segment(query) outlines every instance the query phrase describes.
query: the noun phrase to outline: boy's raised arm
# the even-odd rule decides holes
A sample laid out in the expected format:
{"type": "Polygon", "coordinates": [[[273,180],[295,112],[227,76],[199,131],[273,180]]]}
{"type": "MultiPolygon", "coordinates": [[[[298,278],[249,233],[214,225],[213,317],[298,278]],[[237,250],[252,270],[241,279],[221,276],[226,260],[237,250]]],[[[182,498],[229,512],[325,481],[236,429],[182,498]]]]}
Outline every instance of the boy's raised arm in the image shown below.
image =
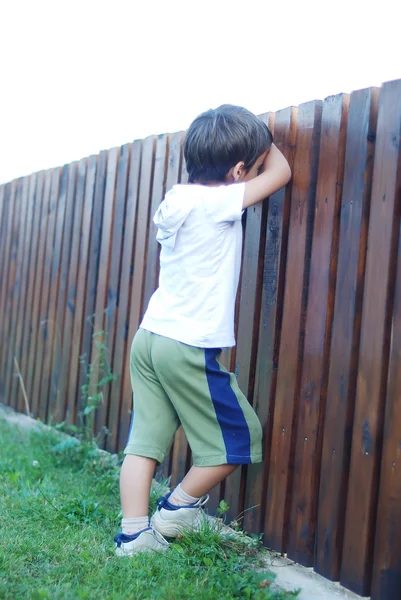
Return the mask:
{"type": "Polygon", "coordinates": [[[243,205],[243,210],[263,200],[287,184],[291,177],[291,171],[287,160],[273,143],[264,163],[264,170],[262,174],[251,180],[246,182],[243,205]]]}

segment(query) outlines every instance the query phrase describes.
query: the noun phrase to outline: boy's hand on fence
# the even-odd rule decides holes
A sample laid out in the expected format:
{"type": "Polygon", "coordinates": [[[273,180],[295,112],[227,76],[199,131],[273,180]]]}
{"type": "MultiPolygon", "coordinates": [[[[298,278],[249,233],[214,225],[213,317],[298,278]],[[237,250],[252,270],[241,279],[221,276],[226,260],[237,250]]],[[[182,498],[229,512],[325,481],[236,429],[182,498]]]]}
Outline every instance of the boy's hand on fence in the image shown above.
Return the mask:
{"type": "Polygon", "coordinates": [[[264,172],[255,178],[245,183],[245,191],[243,205],[244,209],[261,201],[277,191],[289,182],[291,175],[291,171],[288,162],[284,156],[273,143],[264,163],[264,172]]]}

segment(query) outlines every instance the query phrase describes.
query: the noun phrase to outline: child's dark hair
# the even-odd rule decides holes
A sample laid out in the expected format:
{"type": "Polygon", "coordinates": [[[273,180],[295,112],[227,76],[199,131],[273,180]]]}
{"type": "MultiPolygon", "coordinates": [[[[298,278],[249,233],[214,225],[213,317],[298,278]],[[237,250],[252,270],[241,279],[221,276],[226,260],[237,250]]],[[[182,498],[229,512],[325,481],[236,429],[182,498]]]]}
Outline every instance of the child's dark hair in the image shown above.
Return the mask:
{"type": "Polygon", "coordinates": [[[245,171],[249,171],[259,157],[270,148],[273,140],[272,135],[266,124],[245,108],[226,104],[215,109],[211,109],[199,115],[191,124],[186,134],[184,146],[184,156],[188,173],[188,182],[193,183],[224,182],[228,171],[239,162],[243,161],[245,171]]]}

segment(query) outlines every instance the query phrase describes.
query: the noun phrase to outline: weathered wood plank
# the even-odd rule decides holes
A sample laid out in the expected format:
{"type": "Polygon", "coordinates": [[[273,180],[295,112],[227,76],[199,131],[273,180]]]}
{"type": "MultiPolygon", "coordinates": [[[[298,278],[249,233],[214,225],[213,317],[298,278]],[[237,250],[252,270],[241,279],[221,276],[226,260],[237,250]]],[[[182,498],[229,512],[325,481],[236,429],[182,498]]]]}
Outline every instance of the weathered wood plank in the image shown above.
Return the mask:
{"type": "Polygon", "coordinates": [[[102,151],[98,157],[97,163],[94,199],[92,211],[91,232],[89,244],[86,289],[84,312],[84,319],[82,327],[80,358],[79,382],[78,387],[80,394],[82,391],[82,386],[87,385],[89,381],[87,365],[91,362],[91,354],[94,317],[96,302],[96,297],[98,276],[100,265],[100,254],[102,234],[102,228],[106,179],[106,174],[108,155],[108,151],[102,151]]]}
{"type": "Polygon", "coordinates": [[[339,235],[339,221],[344,168],[345,140],[349,100],[349,96],[340,94],[326,99],[323,105],[318,175],[316,197],[305,334],[294,464],[294,472],[287,555],[304,566],[313,566],[318,495],[321,460],[322,432],[326,398],[330,340],[333,311],[339,235]]]}
{"type": "MultiPolygon", "coordinates": [[[[288,185],[269,198],[267,221],[266,240],[264,251],[264,257],[258,351],[256,361],[255,386],[253,404],[264,430],[264,462],[248,467],[247,475],[245,505],[247,511],[244,515],[244,527],[246,531],[260,534],[265,511],[266,495],[271,439],[271,429],[278,356],[278,343],[281,326],[282,305],[283,301],[291,189],[291,181],[288,185]]],[[[284,154],[293,170],[297,110],[291,107],[272,114],[268,121],[269,128],[274,131],[274,142],[284,154]]]]}
{"type": "MultiPolygon", "coordinates": [[[[90,355],[91,369],[88,393],[90,397],[99,399],[99,395],[103,390],[98,384],[101,378],[101,364],[103,352],[102,347],[105,343],[105,311],[107,310],[110,267],[113,239],[113,226],[115,215],[115,206],[117,175],[117,167],[121,148],[112,148],[108,154],[104,200],[101,241],[99,261],[99,268],[96,286],[96,299],[95,312],[93,318],[93,336],[90,355]]],[[[97,416],[93,412],[88,419],[89,427],[97,429],[97,416]]]]}
{"type": "MultiPolygon", "coordinates": [[[[132,391],[129,366],[130,362],[130,350],[133,339],[139,327],[143,314],[142,298],[143,294],[143,281],[145,269],[145,247],[148,228],[149,208],[153,170],[154,156],[156,140],[155,136],[151,136],[142,140],[142,151],[140,159],[139,176],[134,172],[131,173],[132,185],[136,183],[136,178],[139,177],[137,193],[136,226],[133,243],[131,290],[129,302],[129,325],[127,337],[127,348],[126,367],[123,372],[121,385],[124,402],[122,409],[122,414],[127,415],[129,405],[132,410],[132,391]]],[[[124,446],[129,430],[129,423],[127,418],[123,418],[120,427],[119,438],[124,446]]]]}
{"type": "MultiPolygon", "coordinates": [[[[42,213],[42,209],[45,173],[42,171],[36,175],[36,185],[34,195],[34,203],[32,227],[31,242],[28,266],[28,275],[26,285],[26,309],[23,322],[23,335],[21,345],[21,350],[19,366],[26,388],[31,344],[33,332],[32,322],[35,292],[35,288],[37,277],[37,270],[40,242],[40,232],[42,213]]],[[[19,410],[25,410],[25,403],[21,387],[18,384],[17,399],[17,406],[19,410]]],[[[27,401],[31,404],[29,396],[27,401]]]]}
{"type": "Polygon", "coordinates": [[[60,281],[61,268],[60,270],[63,242],[63,235],[65,222],[66,206],[66,191],[68,179],[68,164],[62,168],[60,173],[56,172],[55,175],[56,180],[52,189],[52,195],[57,193],[57,210],[51,266],[51,271],[49,277],[49,293],[47,318],[43,326],[46,336],[45,338],[42,377],[40,385],[40,394],[41,402],[46,402],[46,407],[44,411],[44,417],[47,422],[52,422],[55,405],[55,397],[50,393],[51,385],[54,342],[56,336],[59,335],[61,324],[57,322],[57,303],[60,281]]]}
{"type": "Polygon", "coordinates": [[[46,254],[46,246],[48,231],[52,169],[45,172],[44,178],[43,197],[40,221],[39,240],[39,246],[37,259],[35,283],[33,295],[32,320],[31,319],[32,333],[30,341],[28,366],[25,381],[27,394],[31,404],[31,411],[34,416],[39,416],[40,406],[40,399],[38,394],[34,395],[34,388],[36,368],[37,349],[38,341],[40,337],[40,329],[41,307],[43,295],[42,293],[46,254]]]}
{"type": "Polygon", "coordinates": [[[321,574],[333,580],[339,580],[344,528],[344,524],[349,468],[351,437],[355,395],[360,329],[360,318],[366,257],[367,235],[377,117],[378,89],[366,89],[351,93],[347,133],[344,177],[340,223],[340,236],[333,322],[332,328],[327,398],[323,434],[322,463],[319,496],[315,568],[321,574]]]}
{"type": "Polygon", "coordinates": [[[62,186],[60,189],[60,202],[65,202],[66,208],[65,212],[62,247],[60,264],[59,285],[56,306],[56,326],[53,344],[52,374],[50,383],[49,402],[52,407],[52,421],[57,424],[65,419],[65,389],[60,387],[60,377],[62,372],[63,362],[63,345],[65,313],[67,309],[67,300],[69,269],[72,246],[73,239],[75,208],[75,198],[77,178],[77,161],[67,165],[67,187],[62,186]],[[65,194],[66,198],[61,197],[65,194]]]}
{"type": "Polygon", "coordinates": [[[132,146],[127,185],[127,193],[123,251],[122,255],[121,278],[119,293],[119,306],[116,329],[116,338],[113,362],[113,371],[120,376],[112,384],[111,395],[114,400],[111,405],[108,424],[109,436],[107,441],[108,447],[117,450],[123,450],[125,444],[132,408],[132,393],[131,389],[127,394],[122,394],[124,378],[129,375],[129,341],[127,337],[130,318],[129,307],[133,268],[133,257],[138,201],[138,188],[140,171],[141,149],[141,141],[135,141],[132,146]]]}
{"type": "Polygon", "coordinates": [[[38,398],[38,414],[41,420],[47,422],[47,396],[43,396],[41,392],[41,384],[42,372],[46,362],[47,374],[48,378],[49,361],[51,345],[54,328],[53,322],[49,321],[49,302],[50,300],[52,265],[55,252],[54,245],[58,206],[58,197],[60,173],[60,168],[54,168],[52,172],[49,203],[48,220],[43,273],[43,278],[41,292],[41,298],[39,308],[39,316],[37,345],[34,378],[32,393],[32,398],[38,398]]]}
{"type": "Polygon", "coordinates": [[[84,318],[84,314],[85,298],[87,290],[87,280],[91,229],[97,164],[97,156],[90,156],[87,160],[87,165],[83,203],[82,212],[82,219],[77,271],[77,280],[75,300],[75,308],[73,318],[70,361],[70,366],[68,378],[68,394],[66,400],[67,411],[70,415],[75,412],[82,424],[84,421],[84,416],[82,413],[85,407],[80,404],[80,389],[78,389],[78,384],[80,364],[80,355],[84,318]]]}
{"type": "Polygon", "coordinates": [[[294,446],[299,406],[299,394],[300,370],[302,363],[304,324],[309,276],[309,269],[314,210],[321,121],[322,103],[317,100],[299,106],[297,121],[297,132],[292,184],[289,239],[288,244],[283,315],[280,345],[275,404],[272,426],[272,437],[269,473],[267,488],[267,510],[265,520],[265,543],[278,551],[285,551],[287,543],[288,526],[293,470],[294,446]]]}
{"type": "MultiPolygon", "coordinates": [[[[23,247],[23,255],[22,260],[19,287],[23,290],[20,294],[19,309],[18,307],[16,336],[14,354],[19,369],[21,369],[21,360],[22,342],[24,331],[24,326],[23,326],[27,311],[27,296],[29,272],[29,266],[32,244],[32,228],[34,215],[33,211],[34,207],[36,180],[36,174],[24,179],[28,187],[27,192],[27,200],[25,205],[26,217],[25,235],[22,243],[23,247]]],[[[14,376],[10,384],[9,400],[9,404],[18,410],[25,410],[25,406],[18,407],[18,392],[21,387],[20,379],[14,376]]],[[[14,358],[13,360],[13,370],[14,368],[14,358]]]]}
{"type": "Polygon", "coordinates": [[[3,257],[2,261],[3,265],[2,287],[0,289],[0,393],[4,398],[4,379],[5,365],[7,361],[7,340],[8,322],[6,317],[7,309],[7,293],[9,285],[9,280],[11,268],[13,235],[13,224],[17,214],[15,199],[16,193],[17,181],[14,181],[7,185],[5,200],[7,215],[6,217],[7,221],[3,243],[3,257]]]}
{"type": "Polygon", "coordinates": [[[9,323],[9,330],[7,338],[7,362],[5,363],[4,386],[4,395],[9,405],[12,405],[12,385],[16,379],[15,374],[16,371],[14,359],[16,355],[16,339],[18,324],[20,306],[23,302],[25,296],[22,279],[22,273],[25,254],[25,234],[27,223],[27,209],[29,185],[29,178],[25,177],[18,181],[18,187],[16,197],[16,206],[19,216],[14,245],[14,281],[13,286],[10,290],[10,310],[9,314],[6,318],[9,323]]]}
{"type": "Polygon", "coordinates": [[[374,528],[377,510],[379,471],[383,433],[383,423],[387,376],[392,305],[393,301],[400,207],[397,179],[400,156],[401,105],[401,80],[383,85],[380,95],[369,226],[359,359],[348,493],[345,526],[345,535],[340,582],[362,596],[369,593],[373,556],[374,528]]]}
{"type": "Polygon", "coordinates": [[[79,161],[76,171],[77,177],[74,191],[75,193],[71,200],[74,202],[74,219],[72,228],[71,247],[69,255],[69,260],[67,281],[64,306],[59,308],[63,311],[63,329],[60,371],[58,382],[59,397],[57,398],[56,409],[56,415],[61,414],[63,419],[70,424],[75,424],[75,410],[71,411],[67,410],[67,403],[69,388],[69,376],[71,349],[74,318],[76,306],[77,278],[82,222],[84,193],[87,167],[87,160],[86,158],[79,161]]]}
{"type": "MultiPolygon", "coordinates": [[[[124,241],[125,218],[127,191],[127,181],[131,149],[131,144],[127,144],[121,147],[117,165],[114,209],[113,228],[111,236],[111,245],[110,268],[107,285],[107,307],[105,311],[104,329],[105,333],[105,342],[107,346],[108,360],[112,371],[114,371],[113,363],[113,359],[115,340],[115,332],[117,315],[119,311],[119,286],[121,274],[121,268],[122,252],[124,241]]],[[[103,390],[103,400],[99,407],[96,417],[96,422],[98,431],[105,427],[108,427],[108,417],[110,406],[110,401],[111,384],[107,383],[103,390]]],[[[120,373],[113,373],[119,377],[120,373]]]]}

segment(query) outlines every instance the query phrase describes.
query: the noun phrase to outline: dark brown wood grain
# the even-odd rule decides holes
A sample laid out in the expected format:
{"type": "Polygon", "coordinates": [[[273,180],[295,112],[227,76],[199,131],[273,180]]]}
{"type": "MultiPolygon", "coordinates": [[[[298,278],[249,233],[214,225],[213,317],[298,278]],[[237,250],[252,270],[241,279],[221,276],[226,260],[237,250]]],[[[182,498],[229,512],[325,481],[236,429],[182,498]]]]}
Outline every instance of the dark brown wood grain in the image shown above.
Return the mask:
{"type": "Polygon", "coordinates": [[[83,199],[82,214],[81,233],[79,247],[77,279],[75,299],[75,308],[73,318],[70,359],[70,365],[68,377],[68,393],[66,399],[67,412],[71,414],[75,413],[78,417],[78,423],[81,425],[84,420],[84,416],[82,413],[84,406],[80,403],[81,397],[81,391],[78,387],[80,364],[80,356],[84,319],[85,298],[87,289],[87,279],[89,255],[91,225],[92,219],[97,163],[97,156],[90,156],[87,160],[84,195],[83,199]]]}
{"type": "MultiPolygon", "coordinates": [[[[104,328],[108,359],[112,371],[119,378],[121,373],[114,372],[113,361],[117,315],[119,311],[119,304],[118,300],[121,271],[122,250],[124,242],[124,234],[127,191],[127,182],[131,149],[131,144],[127,144],[121,147],[116,168],[116,175],[114,209],[113,228],[111,235],[111,244],[110,267],[107,283],[107,307],[105,311],[104,328]]],[[[99,431],[108,425],[108,415],[111,401],[115,403],[116,399],[110,397],[111,387],[111,382],[105,384],[102,388],[103,399],[97,412],[96,419],[97,430],[99,431]]],[[[99,330],[95,324],[95,332],[99,330]]],[[[105,374],[100,374],[101,378],[105,374]]]]}
{"type": "Polygon", "coordinates": [[[272,436],[267,494],[267,504],[265,520],[265,543],[280,551],[286,551],[293,470],[294,446],[299,406],[299,382],[302,363],[304,328],[304,323],[309,275],[310,249],[311,245],[319,148],[322,104],[319,100],[298,106],[296,146],[293,171],[289,233],[282,326],[280,344],[275,405],[272,420],[272,436]]]}
{"type": "Polygon", "coordinates": [[[49,276],[49,293],[47,314],[45,322],[43,324],[43,334],[46,334],[43,352],[44,353],[40,389],[40,393],[41,404],[45,404],[42,414],[44,419],[49,422],[53,422],[53,416],[55,405],[55,397],[50,393],[52,378],[52,367],[54,355],[53,353],[55,338],[60,335],[61,323],[57,322],[57,302],[60,283],[60,275],[61,271],[60,267],[63,243],[63,236],[67,204],[66,192],[68,180],[68,166],[66,165],[62,168],[60,173],[54,172],[54,180],[52,184],[52,195],[57,194],[57,213],[55,226],[54,241],[51,260],[51,271],[49,276]]]}
{"type": "Polygon", "coordinates": [[[387,377],[391,318],[399,228],[400,198],[397,183],[400,154],[401,105],[401,81],[384,84],[380,94],[368,238],[359,358],[348,492],[345,526],[345,533],[341,573],[341,581],[345,586],[362,595],[369,594],[373,556],[374,529],[376,520],[381,452],[383,437],[383,424],[387,377]]]}
{"type": "Polygon", "coordinates": [[[139,176],[136,171],[131,172],[132,186],[138,184],[137,193],[133,187],[132,192],[137,194],[136,225],[133,243],[131,270],[132,268],[131,289],[128,310],[129,315],[127,337],[127,355],[124,369],[122,373],[121,391],[124,399],[122,410],[124,417],[120,425],[119,437],[124,445],[128,437],[131,416],[127,409],[132,410],[132,390],[129,365],[130,359],[130,350],[133,339],[139,327],[143,314],[142,298],[143,294],[143,282],[146,265],[146,255],[145,250],[148,228],[149,209],[153,171],[154,156],[156,141],[155,136],[149,136],[143,140],[140,161],[139,176]],[[125,416],[130,415],[129,419],[125,416]]]}
{"type": "Polygon", "coordinates": [[[113,381],[111,394],[114,400],[110,408],[108,427],[109,431],[108,446],[122,451],[126,443],[132,409],[132,392],[130,388],[127,393],[123,393],[123,385],[126,376],[130,386],[129,370],[130,366],[130,359],[129,352],[132,341],[128,339],[128,334],[130,318],[129,307],[133,273],[135,238],[138,204],[138,193],[142,144],[139,139],[132,144],[130,164],[128,176],[126,210],[120,286],[119,293],[119,307],[116,330],[116,340],[113,363],[113,371],[120,376],[113,381]]]}
{"type": "Polygon", "coordinates": [[[35,374],[37,371],[37,346],[40,335],[40,328],[41,308],[43,296],[42,291],[43,284],[45,263],[45,257],[47,237],[47,232],[49,219],[50,196],[52,173],[52,169],[44,173],[43,197],[39,227],[39,244],[37,258],[37,262],[35,266],[35,282],[33,293],[33,302],[32,311],[30,344],[28,354],[28,364],[25,376],[25,384],[33,415],[38,417],[40,408],[40,399],[38,395],[33,393],[34,388],[35,374]]]}
{"type": "Polygon", "coordinates": [[[352,425],[355,395],[360,327],[360,317],[364,278],[375,137],[376,131],[378,96],[378,89],[366,89],[351,93],[346,144],[345,165],[340,222],[340,234],[334,309],[331,339],[330,361],[324,426],[316,544],[315,570],[332,580],[339,580],[343,539],[352,425]]]}
{"type": "Polygon", "coordinates": [[[297,562],[306,566],[313,566],[319,482],[321,461],[322,431],[325,408],[331,327],[332,323],[339,234],[339,220],[344,167],[345,142],[349,97],[343,94],[326,98],[323,105],[319,160],[309,283],[302,371],[299,396],[298,424],[296,434],[292,496],[287,554],[297,562]]]}
{"type": "Polygon", "coordinates": [[[16,339],[19,317],[20,306],[23,302],[25,294],[22,285],[21,287],[26,244],[25,235],[27,224],[27,208],[29,184],[29,179],[28,177],[18,180],[17,191],[15,201],[15,207],[20,219],[15,224],[17,228],[14,237],[10,266],[14,272],[13,279],[12,287],[9,291],[10,310],[6,319],[9,323],[9,328],[7,336],[7,345],[6,360],[4,364],[4,395],[7,399],[8,403],[12,405],[12,385],[16,378],[17,367],[15,366],[16,350],[16,339]]]}
{"type": "MultiPolygon", "coordinates": [[[[391,330],[391,340],[388,383],[386,399],[385,417],[383,437],[383,448],[380,473],[379,496],[375,534],[375,544],[373,574],[373,585],[371,593],[372,600],[389,600],[401,598],[401,449],[401,366],[401,245],[399,237],[398,246],[396,285],[394,307],[391,330]]],[[[395,189],[396,197],[401,200],[401,155],[399,152],[395,189]]],[[[397,140],[401,141],[401,129],[397,140]]]]}
{"type": "Polygon", "coordinates": [[[100,265],[100,255],[102,235],[102,229],[106,180],[106,175],[108,155],[108,151],[102,151],[98,156],[96,171],[96,176],[94,196],[92,211],[92,218],[90,228],[90,236],[86,277],[86,289],[84,311],[84,318],[82,327],[78,392],[81,397],[82,387],[88,383],[88,366],[91,361],[91,355],[94,318],[96,302],[96,297],[98,276],[100,265]]]}
{"type": "MultiPolygon", "coordinates": [[[[264,253],[263,276],[261,287],[261,301],[258,349],[256,360],[255,385],[253,400],[253,406],[261,422],[264,433],[264,462],[248,467],[246,487],[244,523],[244,529],[257,534],[261,533],[266,499],[266,490],[271,440],[271,418],[274,401],[274,384],[278,357],[277,352],[281,321],[281,310],[283,301],[289,214],[291,193],[291,183],[269,198],[267,219],[266,238],[264,253]]],[[[297,112],[295,108],[289,108],[270,115],[268,122],[269,128],[274,131],[274,142],[284,154],[293,169],[297,112]]]]}
{"type": "Polygon", "coordinates": [[[67,187],[61,186],[60,190],[61,194],[60,202],[66,204],[63,233],[63,239],[61,253],[59,280],[59,284],[56,305],[56,325],[53,343],[52,358],[52,374],[50,383],[49,398],[49,404],[51,407],[51,417],[53,422],[57,423],[62,422],[65,418],[65,387],[61,387],[60,383],[63,372],[65,358],[63,353],[64,323],[66,310],[68,310],[67,303],[68,282],[69,276],[70,259],[72,255],[72,242],[76,243],[76,237],[73,237],[75,209],[79,210],[79,206],[76,206],[75,199],[78,163],[74,162],[68,165],[68,173],[63,177],[67,177],[67,187]],[[63,197],[64,193],[66,196],[65,200],[63,197]]]}
{"type": "Polygon", "coordinates": [[[71,235],[71,245],[69,255],[68,274],[65,292],[64,305],[60,307],[63,314],[63,334],[61,346],[60,368],[58,382],[58,394],[56,408],[55,419],[61,418],[71,424],[75,424],[75,407],[67,407],[67,403],[69,387],[69,373],[73,331],[73,327],[76,304],[77,280],[83,209],[87,163],[87,159],[83,159],[78,162],[76,173],[76,186],[70,191],[74,193],[73,197],[74,207],[74,214],[71,235]]]}
{"type": "MultiPolygon", "coordinates": [[[[21,349],[24,330],[23,324],[27,311],[27,288],[28,272],[31,249],[33,216],[36,181],[36,174],[23,179],[26,186],[26,192],[27,196],[25,204],[25,212],[26,216],[25,233],[22,242],[22,257],[21,268],[19,276],[19,304],[16,317],[16,335],[12,368],[14,375],[11,380],[8,395],[8,403],[18,410],[18,392],[21,388],[21,382],[20,378],[16,376],[15,370],[21,368],[21,349]]],[[[26,406],[21,406],[21,410],[26,410],[26,406]]]]}
{"type": "MultiPolygon", "coordinates": [[[[36,183],[34,197],[34,204],[32,228],[32,242],[30,248],[27,278],[24,284],[26,291],[26,309],[23,322],[23,334],[21,344],[21,350],[19,362],[19,366],[25,388],[28,372],[31,343],[33,331],[32,322],[38,261],[39,252],[40,230],[42,214],[42,207],[45,175],[43,171],[36,175],[36,183]]],[[[18,382],[17,397],[16,404],[19,410],[25,410],[25,403],[20,382],[18,382]]],[[[31,409],[31,404],[29,396],[28,401],[31,409]]]]}
{"type": "MultiPolygon", "coordinates": [[[[96,285],[96,301],[94,314],[92,320],[93,325],[90,358],[87,375],[89,379],[89,387],[88,391],[89,397],[94,398],[93,402],[99,406],[99,411],[102,412],[101,396],[104,387],[98,385],[102,377],[102,356],[103,352],[101,346],[107,346],[107,336],[105,330],[105,321],[108,304],[108,295],[111,259],[113,243],[113,227],[115,216],[115,207],[117,176],[117,169],[120,152],[120,148],[113,148],[108,153],[105,184],[101,239],[99,259],[99,267],[96,285]],[[89,376],[89,364],[93,365],[89,376]]],[[[97,420],[100,416],[97,411],[90,414],[88,420],[88,426],[99,432],[104,423],[103,419],[97,430],[97,420]]]]}
{"type": "Polygon", "coordinates": [[[49,371],[50,367],[51,351],[54,331],[55,329],[53,306],[51,306],[51,313],[49,313],[50,300],[54,297],[51,293],[51,286],[57,287],[57,273],[52,271],[52,266],[55,254],[55,234],[57,221],[60,168],[53,169],[50,188],[47,234],[45,250],[43,278],[39,311],[38,335],[37,344],[37,359],[35,365],[34,380],[32,392],[32,396],[39,399],[38,415],[42,421],[47,422],[47,409],[48,401],[47,394],[42,396],[41,384],[43,371],[45,371],[44,376],[46,382],[50,375],[49,371]]]}
{"type": "Polygon", "coordinates": [[[8,292],[9,288],[9,280],[12,276],[11,262],[12,262],[14,223],[18,223],[18,218],[17,205],[15,201],[16,195],[17,181],[13,181],[7,187],[5,201],[7,213],[6,227],[4,232],[3,251],[3,262],[4,266],[3,269],[2,286],[0,290],[0,381],[1,393],[4,394],[5,365],[8,358],[7,344],[8,338],[8,329],[9,321],[7,317],[8,292]]]}

